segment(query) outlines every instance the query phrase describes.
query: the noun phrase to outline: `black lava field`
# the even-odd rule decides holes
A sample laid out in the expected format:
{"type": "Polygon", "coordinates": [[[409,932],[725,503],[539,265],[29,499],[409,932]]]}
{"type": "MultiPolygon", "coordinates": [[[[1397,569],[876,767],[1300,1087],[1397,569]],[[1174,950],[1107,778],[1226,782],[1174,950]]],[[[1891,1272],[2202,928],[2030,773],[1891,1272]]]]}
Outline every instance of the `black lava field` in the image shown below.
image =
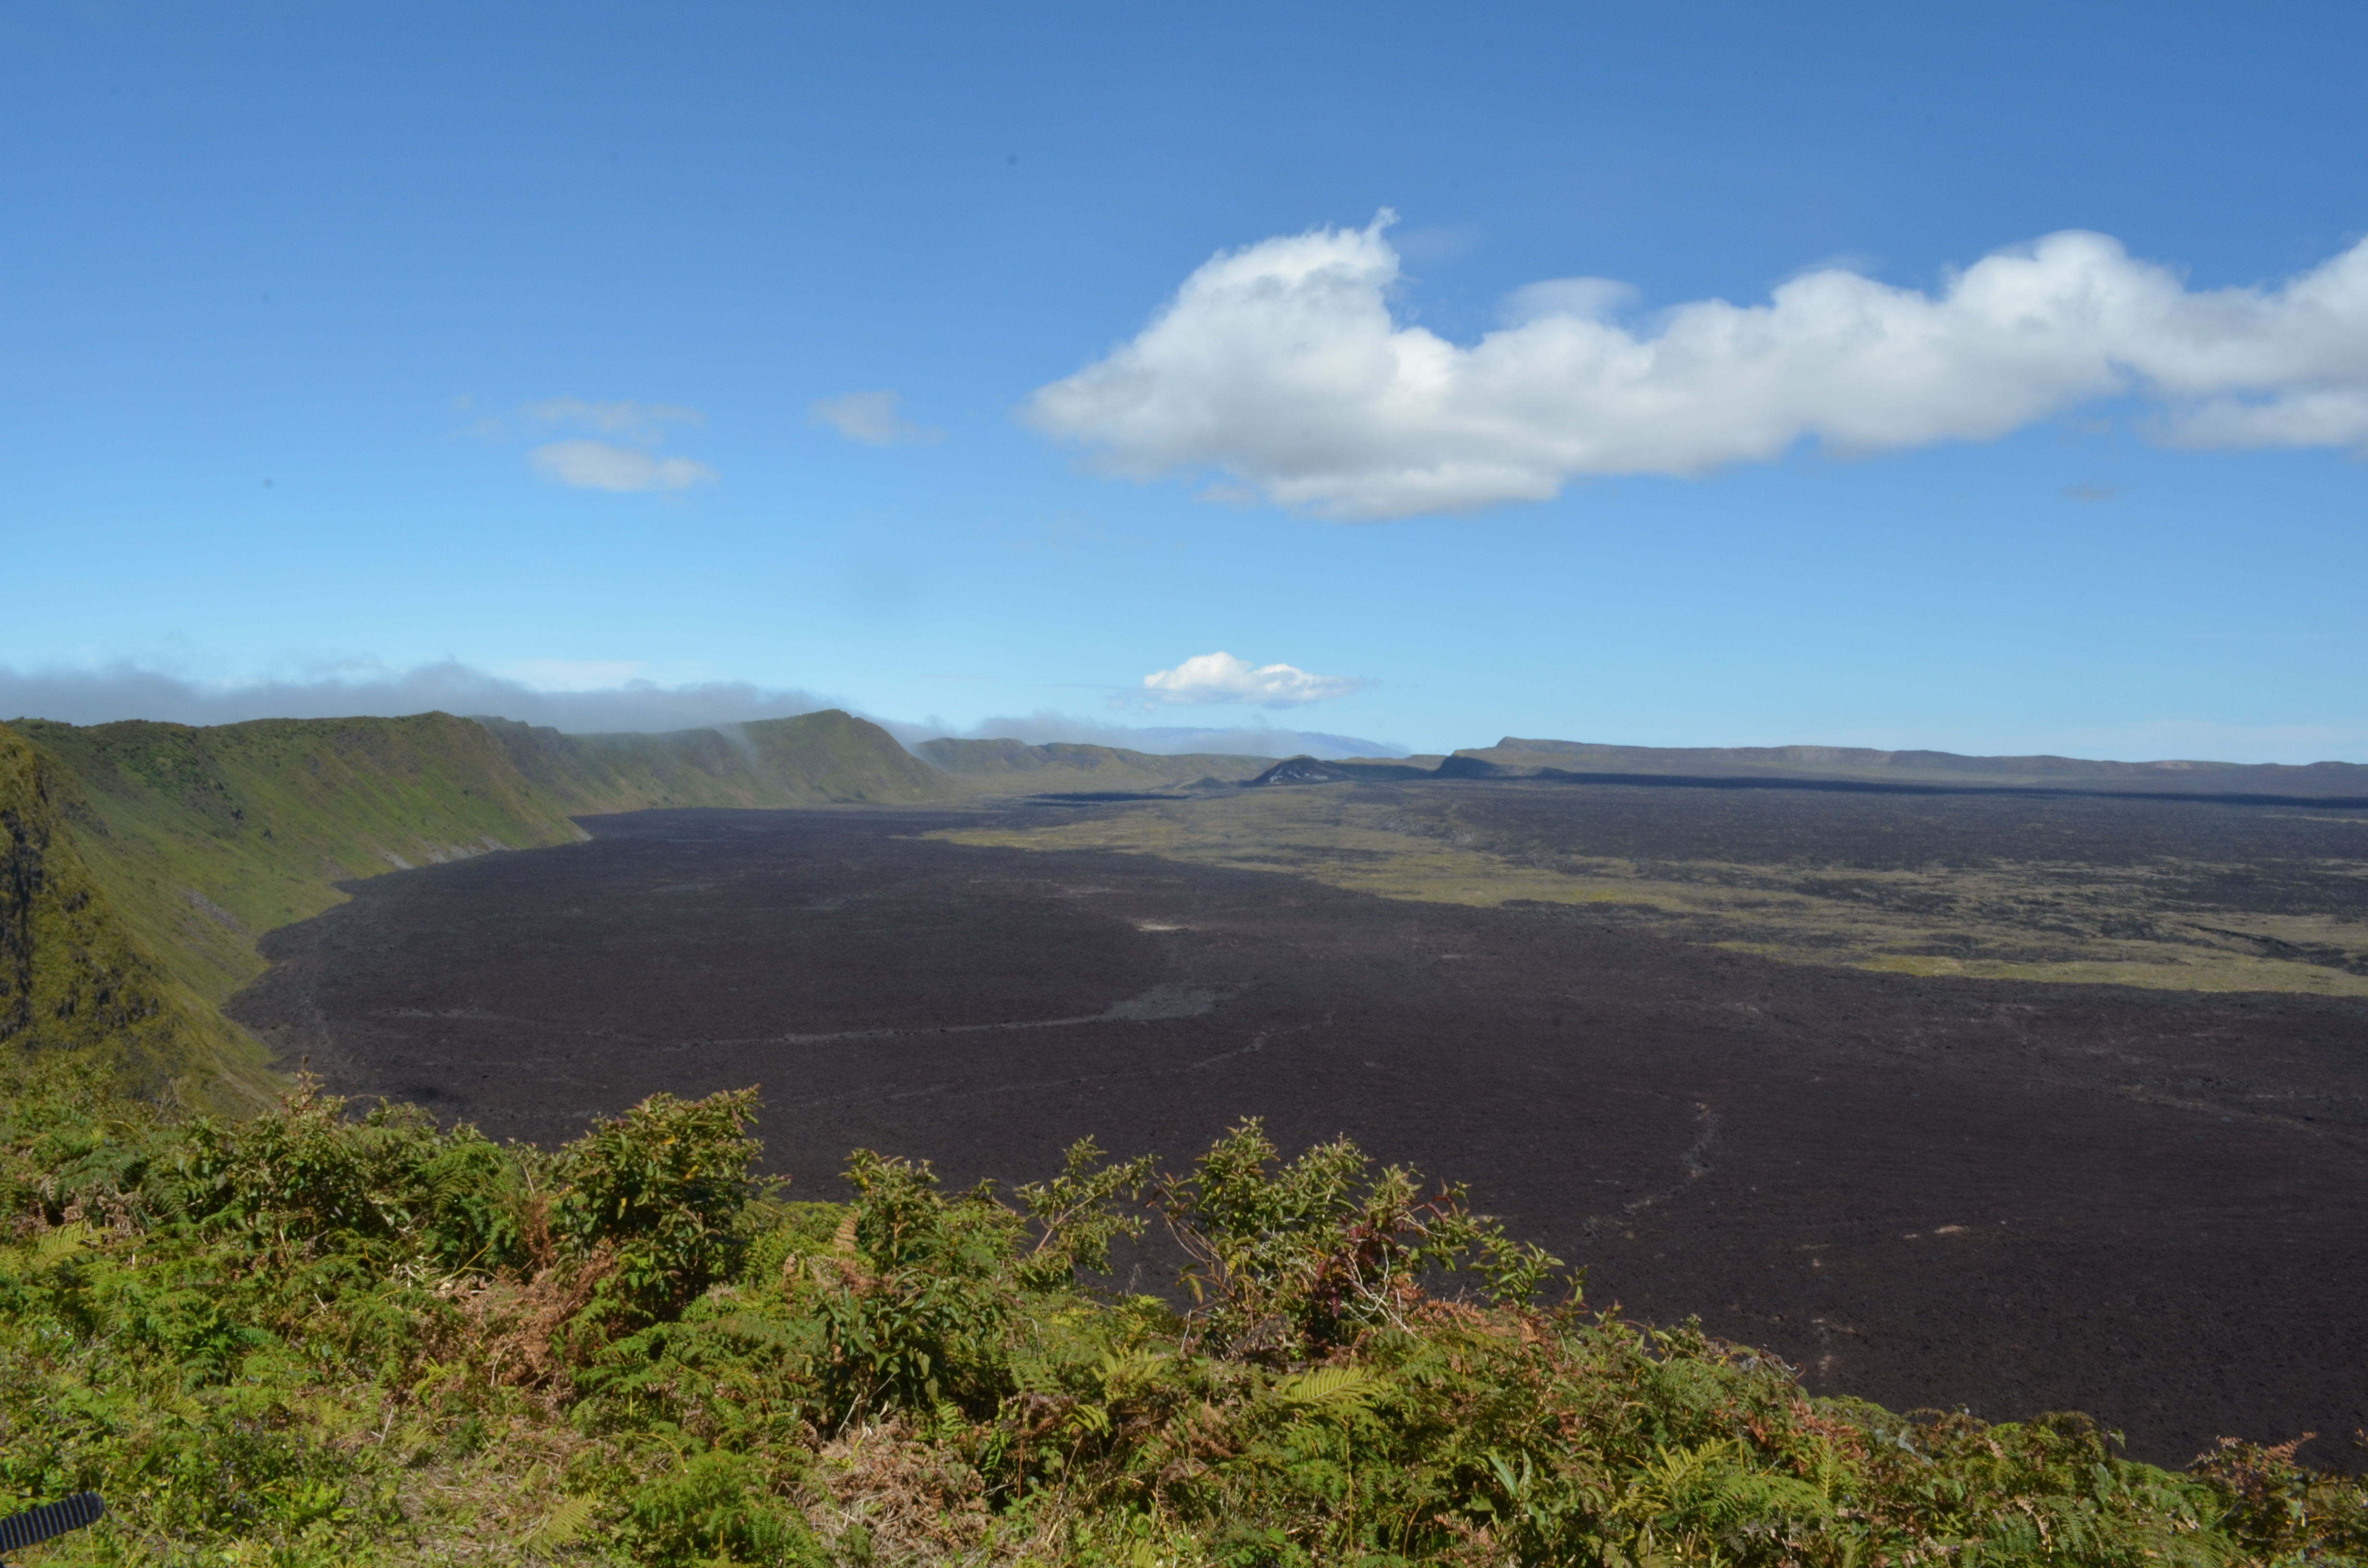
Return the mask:
{"type": "Polygon", "coordinates": [[[406,1098],[501,1136],[553,1143],[648,1094],[762,1085],[768,1164],[805,1197],[835,1197],[847,1151],[860,1145],[931,1160],[951,1185],[1047,1175],[1077,1136],[1178,1169],[1235,1119],[1258,1115],[1288,1152],[1345,1131],[1378,1158],[1469,1184],[1475,1204],[1588,1272],[1589,1302],[1771,1348],[1800,1368],[1812,1391],[2006,1419],[2081,1408],[2124,1432],[2135,1457],[2181,1465],[2222,1433],[2276,1442],[2316,1430],[2305,1460],[2356,1468],[2349,1437],[2368,1420],[2368,1003],[2351,1000],[1917,978],[1780,963],[1659,936],[1577,905],[1474,908],[1385,900],[1272,873],[1201,869],[1144,857],[961,846],[919,836],[987,814],[840,810],[590,817],[591,843],[479,859],[352,884],[353,903],[266,939],[276,966],[232,1011],[347,1094],[406,1098]]]}

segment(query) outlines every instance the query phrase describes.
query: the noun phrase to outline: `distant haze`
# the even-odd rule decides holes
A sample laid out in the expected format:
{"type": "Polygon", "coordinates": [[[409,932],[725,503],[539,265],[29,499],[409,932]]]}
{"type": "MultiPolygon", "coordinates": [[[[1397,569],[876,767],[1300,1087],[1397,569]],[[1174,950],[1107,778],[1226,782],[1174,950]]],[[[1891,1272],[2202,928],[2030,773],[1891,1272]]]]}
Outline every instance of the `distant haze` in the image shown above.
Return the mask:
{"type": "MultiPolygon", "coordinates": [[[[1164,755],[1198,753],[1282,757],[1401,757],[1416,749],[1392,741],[1251,722],[1201,726],[1129,726],[1046,710],[988,717],[970,724],[886,718],[841,695],[734,680],[673,686],[636,680],[588,689],[552,690],[451,660],[401,669],[373,666],[303,678],[210,684],[127,665],[95,670],[54,668],[28,671],[0,665],[0,722],[23,716],[85,725],[135,719],[211,726],[256,719],[407,715],[431,710],[512,719],[572,733],[658,733],[743,723],[839,708],[878,722],[908,749],[939,737],[1099,744],[1164,755]]],[[[2359,753],[2362,730],[2320,724],[2255,728],[2164,722],[2109,729],[2036,733],[1919,726],[1884,735],[1830,734],[1811,739],[1984,756],[2047,755],[2136,762],[2168,758],[2305,764],[2359,753]]],[[[1494,733],[1454,734],[1421,751],[1492,746],[1494,733]]],[[[1713,735],[1702,739],[1732,743],[1755,736],[1713,735]]]]}
{"type": "Polygon", "coordinates": [[[1351,756],[1405,756],[1409,748],[1389,743],[1332,733],[1251,724],[1226,727],[1131,726],[1105,724],[1051,712],[1040,712],[1024,717],[994,717],[962,729],[878,721],[909,746],[941,735],[967,739],[1009,738],[1033,744],[1058,743],[1108,745],[1162,755],[1195,753],[1285,757],[1304,755],[1328,759],[1351,756]]]}
{"type": "MultiPolygon", "coordinates": [[[[788,717],[852,703],[798,688],[766,688],[742,681],[666,687],[645,681],[588,690],[548,690],[448,660],[401,671],[371,670],[348,677],[210,685],[128,665],[97,671],[21,671],[0,666],[0,718],[43,718],[83,726],[134,719],[211,726],[257,719],[404,715],[431,710],[508,718],[572,733],[667,732],[788,717]]],[[[1252,724],[1225,727],[1126,727],[1042,712],[1025,717],[990,719],[964,728],[873,718],[908,746],[940,736],[1105,744],[1156,754],[1216,753],[1281,757],[1304,754],[1323,757],[1405,756],[1406,747],[1356,737],[1252,724]]]]}

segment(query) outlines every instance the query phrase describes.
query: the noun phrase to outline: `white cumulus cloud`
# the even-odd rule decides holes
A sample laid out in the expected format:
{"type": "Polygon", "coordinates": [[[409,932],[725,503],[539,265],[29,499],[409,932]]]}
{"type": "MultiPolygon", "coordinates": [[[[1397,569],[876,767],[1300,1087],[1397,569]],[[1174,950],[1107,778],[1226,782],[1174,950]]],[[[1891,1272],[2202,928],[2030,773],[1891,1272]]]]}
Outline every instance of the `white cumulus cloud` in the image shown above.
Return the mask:
{"type": "Polygon", "coordinates": [[[1995,437],[2084,401],[2132,392],[2157,400],[2157,438],[2187,447],[2368,447],[2368,241],[2277,286],[2192,291],[2169,268],[2133,258],[2110,236],[2068,231],[1985,257],[1929,295],[1829,265],[1791,278],[1760,305],[1699,301],[1661,312],[1645,330],[1612,319],[1634,296],[1610,279],[1572,278],[1530,286],[1507,299],[1503,327],[1466,347],[1395,319],[1388,301],[1401,276],[1384,213],[1365,230],[1320,229],[1220,254],[1194,271],[1150,326],[1096,363],[1032,394],[1022,416],[1036,428],[1090,449],[1108,471],[1134,478],[1214,468],[1281,504],[1347,519],[1383,518],[1550,498],[1574,476],[1643,473],[1693,475],[1736,462],[1776,459],[1806,439],[1853,453],[1995,437]]]}
{"type": "Polygon", "coordinates": [[[913,424],[900,415],[900,395],[890,390],[851,392],[815,402],[809,406],[809,423],[826,425],[848,439],[879,446],[936,443],[942,438],[943,431],[913,424]]]}
{"type": "Polygon", "coordinates": [[[1239,704],[1278,708],[1296,706],[1347,695],[1370,684],[1357,677],[1314,675],[1288,665],[1277,664],[1253,667],[1248,662],[1222,651],[1186,659],[1175,668],[1144,676],[1142,685],[1152,700],[1177,705],[1239,704]]]}
{"type": "Polygon", "coordinates": [[[659,456],[644,449],[587,439],[571,439],[546,443],[528,454],[537,471],[564,485],[614,492],[680,491],[718,480],[718,473],[711,466],[689,459],[659,456]]]}

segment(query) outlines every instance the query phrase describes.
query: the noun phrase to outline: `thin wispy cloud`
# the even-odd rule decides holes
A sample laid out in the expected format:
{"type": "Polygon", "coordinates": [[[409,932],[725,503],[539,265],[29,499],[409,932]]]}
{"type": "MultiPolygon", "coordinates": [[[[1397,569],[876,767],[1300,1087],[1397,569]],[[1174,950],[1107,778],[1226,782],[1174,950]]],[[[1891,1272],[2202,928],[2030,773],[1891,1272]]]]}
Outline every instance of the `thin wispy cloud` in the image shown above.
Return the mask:
{"type": "Polygon", "coordinates": [[[1540,281],[1511,290],[1499,304],[1498,319],[1505,326],[1519,327],[1544,318],[1560,316],[1582,320],[1607,320],[1639,304],[1641,293],[1634,286],[1613,279],[1590,277],[1577,277],[1540,281]]]}
{"type": "Polygon", "coordinates": [[[901,395],[890,390],[850,392],[817,401],[809,405],[809,423],[828,426],[848,439],[874,446],[933,445],[943,438],[943,430],[914,424],[901,416],[901,395]]]}
{"type": "Polygon", "coordinates": [[[1174,668],[1144,676],[1142,685],[1150,700],[1171,705],[1241,705],[1282,709],[1346,696],[1371,684],[1357,677],[1315,675],[1282,663],[1254,667],[1249,662],[1222,651],[1189,658],[1174,668]]]}
{"type": "Polygon", "coordinates": [[[525,406],[520,412],[525,417],[542,424],[593,429],[607,434],[654,442],[663,439],[666,426],[677,425],[704,426],[706,416],[698,410],[678,405],[622,401],[594,402],[572,397],[558,397],[525,406]]]}
{"type": "MultiPolygon", "coordinates": [[[[522,434],[553,435],[564,429],[590,433],[541,443],[528,453],[529,465],[542,476],[565,486],[615,493],[678,492],[718,482],[720,476],[711,465],[688,458],[660,455],[658,449],[676,427],[704,426],[703,413],[682,405],[620,400],[598,401],[563,396],[526,404],[510,415],[482,417],[469,427],[470,434],[491,439],[508,439],[522,434]]],[[[471,400],[462,399],[455,406],[464,413],[471,400]]]]}
{"type": "Polygon", "coordinates": [[[619,493],[681,491],[718,481],[716,470],[702,462],[677,457],[662,457],[643,449],[583,438],[549,442],[528,454],[531,466],[546,477],[567,486],[619,493]]]}
{"type": "Polygon", "coordinates": [[[1035,428],[1087,449],[1105,471],[1134,479],[1214,469],[1273,502],[1343,519],[1377,519],[1547,499],[1577,476],[1696,473],[1778,458],[1807,440],[1847,454],[1992,438],[2091,400],[2134,392],[2154,403],[2146,433],[2174,448],[2368,448],[2368,242],[2276,286],[2191,291],[2170,268],[2133,258],[2110,236],[2069,231],[1983,258],[1930,295],[1827,266],[1792,278],[1761,304],[1685,302],[1640,324],[1619,320],[1635,296],[1606,278],[1563,278],[1517,290],[1505,303],[1506,326],[1467,347],[1395,319],[1389,301],[1401,278],[1385,213],[1364,230],[1322,229],[1218,255],[1193,273],[1149,327],[1095,364],[1036,392],[1021,414],[1035,428]]]}

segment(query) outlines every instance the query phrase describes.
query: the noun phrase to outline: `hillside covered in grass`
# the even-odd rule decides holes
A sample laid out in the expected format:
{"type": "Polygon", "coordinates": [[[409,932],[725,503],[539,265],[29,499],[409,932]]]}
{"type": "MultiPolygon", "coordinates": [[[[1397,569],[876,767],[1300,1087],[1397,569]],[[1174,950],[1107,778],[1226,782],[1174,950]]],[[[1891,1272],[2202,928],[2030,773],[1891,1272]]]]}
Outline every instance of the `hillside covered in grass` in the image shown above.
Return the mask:
{"type": "Polygon", "coordinates": [[[842,803],[913,804],[945,799],[956,792],[951,779],[905,749],[879,726],[834,710],[791,718],[672,733],[574,734],[492,717],[476,720],[495,736],[521,777],[545,798],[572,814],[677,807],[761,808],[842,803]]]}
{"type": "Polygon", "coordinates": [[[203,994],[156,958],[120,918],[67,823],[71,814],[88,816],[87,803],[53,762],[13,732],[0,726],[0,1051],[17,1054],[69,1052],[105,1068],[129,1092],[207,1105],[251,1107],[268,1102],[271,1081],[259,1046],[220,1017],[203,994]]]}
{"type": "Polygon", "coordinates": [[[137,722],[83,727],[26,720],[14,726],[68,782],[73,802],[65,822],[131,933],[199,994],[218,1003],[262,971],[253,937],[343,902],[336,882],[501,849],[570,842],[581,836],[562,808],[522,778],[483,725],[434,712],[404,719],[266,721],[209,728],[137,722]]]}
{"type": "Polygon", "coordinates": [[[1685,1327],[1652,1330],[1590,1310],[1571,1279],[1445,1192],[1338,1142],[1285,1160],[1247,1123],[1177,1173],[1075,1148],[1066,1169],[1031,1185],[946,1193],[924,1166],[858,1151],[849,1206],[805,1203],[751,1179],[753,1093],[647,1102],[552,1154],[493,1143],[398,1106],[359,1116],[308,1086],[251,1120],[166,1119],[63,1053],[0,1063],[0,1509],[89,1488],[108,1497],[108,1518],[32,1562],[91,1563],[1212,1563],[2223,1564],[2368,1562],[2368,1492],[2294,1468],[2287,1451],[2228,1441],[2183,1475],[2118,1459],[2111,1437],[2077,1415],[2009,1426],[1808,1397],[1784,1365],[1685,1327]],[[1110,1244],[1151,1224],[1190,1261],[1178,1305],[1096,1285],[1110,1244]]]}
{"type": "Polygon", "coordinates": [[[952,782],[871,723],[828,710],[797,718],[672,734],[570,736],[504,722],[431,713],[404,718],[257,722],[206,728],[137,721],[83,727],[30,719],[0,728],[0,1045],[104,1047],[140,1087],[220,1108],[265,1103],[274,1088],[263,1048],[217,1010],[264,970],[258,937],[344,901],[339,883],[430,863],[582,839],[570,816],[671,805],[765,806],[930,801],[954,793],[952,782]]]}

